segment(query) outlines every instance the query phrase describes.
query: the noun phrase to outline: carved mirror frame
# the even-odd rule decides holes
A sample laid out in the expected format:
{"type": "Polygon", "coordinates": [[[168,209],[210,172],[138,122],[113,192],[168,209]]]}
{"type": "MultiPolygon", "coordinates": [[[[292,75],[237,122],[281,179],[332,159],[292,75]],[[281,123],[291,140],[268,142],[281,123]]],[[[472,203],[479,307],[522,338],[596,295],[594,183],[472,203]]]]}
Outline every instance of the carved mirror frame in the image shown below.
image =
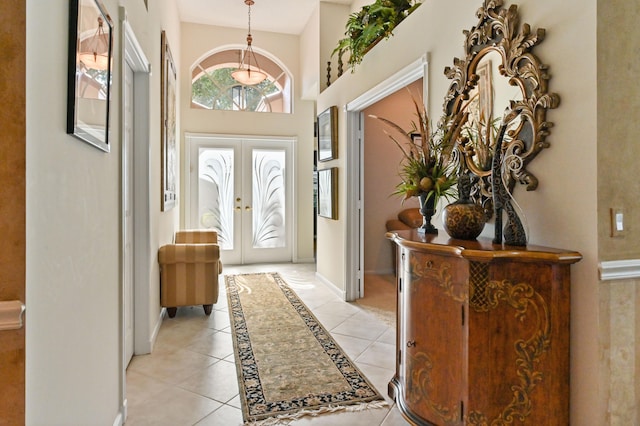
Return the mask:
{"type": "MultiPolygon", "coordinates": [[[[507,132],[502,144],[503,178],[511,194],[517,181],[526,186],[526,190],[536,190],[539,180],[526,168],[542,149],[550,147],[546,139],[553,124],[546,120],[547,110],[555,108],[560,104],[560,96],[548,91],[548,66],[543,64],[531,50],[544,40],[545,30],[541,28],[533,32],[527,23],[519,27],[518,5],[512,5],[507,9],[503,9],[503,0],[483,0],[483,6],[475,13],[479,20],[477,25],[463,32],[465,36],[464,48],[466,57],[462,59],[454,58],[452,67],[445,67],[445,75],[452,80],[444,100],[444,114],[439,125],[449,126],[453,118],[473,99],[470,95],[479,83],[482,73],[478,66],[480,60],[491,52],[497,52],[501,59],[498,69],[501,75],[493,78],[506,78],[509,85],[519,87],[523,97],[505,102],[504,117],[497,119],[507,126],[507,132]]],[[[474,142],[463,134],[458,141],[461,172],[468,172],[474,177],[471,198],[483,207],[488,219],[493,213],[493,206],[491,182],[491,168],[480,168],[477,163],[478,150],[474,142]]],[[[492,138],[479,138],[490,153],[494,151],[492,138]]],[[[492,116],[499,117],[502,113],[494,102],[492,116]]]]}

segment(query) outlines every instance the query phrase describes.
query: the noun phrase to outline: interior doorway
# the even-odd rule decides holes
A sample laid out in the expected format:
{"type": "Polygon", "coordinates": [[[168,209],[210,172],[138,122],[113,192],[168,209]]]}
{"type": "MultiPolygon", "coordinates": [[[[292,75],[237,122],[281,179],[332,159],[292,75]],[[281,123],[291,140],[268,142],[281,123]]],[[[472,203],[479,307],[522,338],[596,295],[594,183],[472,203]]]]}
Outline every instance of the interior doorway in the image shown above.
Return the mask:
{"type": "Polygon", "coordinates": [[[294,173],[293,168],[293,139],[280,137],[266,138],[188,134],[185,138],[188,147],[189,181],[187,222],[189,227],[212,229],[217,232],[223,263],[236,265],[249,263],[288,262],[292,260],[292,243],[294,239],[292,234],[294,173]]]}
{"type": "Polygon", "coordinates": [[[121,345],[122,355],[121,382],[122,414],[125,421],[127,412],[126,385],[126,369],[134,353],[139,354],[149,353],[151,349],[149,310],[149,269],[143,265],[150,265],[150,252],[149,248],[150,234],[149,171],[149,122],[150,64],[127,21],[124,8],[120,8],[120,15],[122,26],[122,41],[123,57],[121,73],[122,82],[121,161],[122,208],[121,215],[122,266],[121,317],[121,345]]]}
{"type": "Polygon", "coordinates": [[[422,78],[422,97],[426,104],[428,99],[428,57],[424,55],[392,76],[351,102],[347,104],[347,156],[346,160],[347,200],[347,211],[346,268],[347,272],[346,293],[347,300],[354,300],[364,297],[365,291],[365,225],[367,221],[365,215],[365,208],[367,201],[365,197],[365,146],[363,134],[364,130],[365,110],[369,107],[410,84],[422,78]]]}

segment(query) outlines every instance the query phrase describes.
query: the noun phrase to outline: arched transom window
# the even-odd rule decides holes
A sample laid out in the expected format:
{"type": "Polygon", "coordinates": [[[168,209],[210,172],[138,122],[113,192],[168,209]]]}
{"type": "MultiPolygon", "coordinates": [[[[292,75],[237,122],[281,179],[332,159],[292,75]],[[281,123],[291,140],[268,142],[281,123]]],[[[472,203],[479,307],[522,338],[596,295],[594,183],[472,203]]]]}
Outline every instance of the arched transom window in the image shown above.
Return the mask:
{"type": "Polygon", "coordinates": [[[255,52],[260,69],[267,74],[267,79],[255,86],[246,86],[236,81],[231,77],[231,73],[237,68],[242,50],[238,49],[229,49],[213,53],[196,63],[192,69],[192,88],[191,107],[201,109],[291,113],[291,79],[287,72],[279,65],[268,57],[255,52]]]}

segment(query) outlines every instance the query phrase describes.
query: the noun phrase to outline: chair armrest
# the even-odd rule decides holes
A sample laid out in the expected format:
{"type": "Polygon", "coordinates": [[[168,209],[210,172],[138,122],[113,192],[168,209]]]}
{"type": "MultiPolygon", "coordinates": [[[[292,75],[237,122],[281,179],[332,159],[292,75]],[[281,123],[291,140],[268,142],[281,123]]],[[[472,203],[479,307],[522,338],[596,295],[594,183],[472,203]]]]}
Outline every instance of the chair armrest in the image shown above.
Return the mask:
{"type": "Polygon", "coordinates": [[[386,222],[386,229],[387,231],[408,230],[412,229],[410,226],[403,222],[399,220],[395,219],[391,219],[386,222]]]}
{"type": "Polygon", "coordinates": [[[409,208],[402,211],[398,214],[398,219],[404,223],[410,228],[417,228],[423,225],[423,217],[421,213],[419,208],[409,208]]]}

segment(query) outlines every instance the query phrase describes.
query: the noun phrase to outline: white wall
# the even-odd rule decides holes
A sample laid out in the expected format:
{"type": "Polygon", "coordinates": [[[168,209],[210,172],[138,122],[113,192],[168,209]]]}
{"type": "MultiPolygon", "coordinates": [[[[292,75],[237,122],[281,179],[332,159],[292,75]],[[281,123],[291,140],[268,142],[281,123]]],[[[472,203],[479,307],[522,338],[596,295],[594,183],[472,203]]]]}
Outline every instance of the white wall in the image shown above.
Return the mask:
{"type": "Polygon", "coordinates": [[[296,184],[294,197],[297,209],[297,251],[293,256],[298,262],[313,261],[313,175],[314,125],[315,115],[314,102],[301,99],[302,90],[301,79],[297,78],[300,67],[300,42],[297,36],[267,32],[253,31],[253,47],[256,52],[267,53],[278,59],[293,76],[294,105],[292,114],[227,111],[215,111],[190,108],[190,93],[191,89],[190,72],[191,67],[208,52],[221,46],[244,47],[243,43],[247,33],[242,29],[218,27],[187,23],[182,23],[182,38],[184,42],[182,48],[180,88],[184,95],[181,100],[182,122],[182,141],[184,145],[184,132],[202,133],[231,134],[249,136],[283,136],[296,138],[296,184]]]}
{"type": "Polygon", "coordinates": [[[307,100],[315,100],[319,92],[320,75],[320,57],[319,53],[320,45],[320,6],[318,5],[307,22],[300,36],[300,59],[299,57],[300,69],[301,98],[307,100]]]}
{"type": "MultiPolygon", "coordinates": [[[[538,190],[528,193],[521,187],[516,189],[515,196],[525,212],[530,231],[531,243],[580,251],[585,258],[572,268],[571,365],[571,418],[574,425],[602,425],[606,411],[598,379],[598,322],[597,259],[596,138],[596,2],[572,0],[559,3],[553,0],[524,0],[519,2],[522,23],[529,23],[533,28],[546,27],[548,37],[535,49],[538,56],[551,67],[550,91],[558,92],[562,99],[560,107],[549,112],[547,119],[555,123],[549,138],[551,148],[542,152],[528,168],[541,180],[538,190]]],[[[429,112],[438,118],[442,110],[442,100],[450,82],[442,73],[445,66],[451,66],[454,58],[463,56],[463,31],[478,23],[474,13],[481,4],[459,0],[426,1],[395,30],[395,36],[378,44],[367,55],[354,74],[347,73],[319,95],[317,109],[321,110],[336,104],[339,109],[339,159],[333,164],[340,168],[339,193],[345,194],[345,161],[347,138],[345,105],[424,54],[429,52],[429,112]]],[[[346,203],[342,194],[339,203],[339,222],[318,220],[318,273],[334,284],[338,289],[344,290],[346,272],[343,265],[346,240],[346,203]]]]}
{"type": "MultiPolygon", "coordinates": [[[[178,59],[180,42],[177,14],[173,0],[150,1],[150,11],[145,10],[143,0],[104,0],[105,5],[114,22],[114,64],[111,123],[111,153],[105,153],[66,133],[67,57],[69,2],[64,0],[27,0],[27,231],[26,422],[30,425],[112,425],[119,415],[121,407],[121,349],[120,204],[121,198],[120,165],[121,153],[119,111],[121,86],[119,68],[121,59],[119,5],[127,7],[131,24],[153,68],[152,79],[150,133],[152,141],[151,200],[151,252],[155,253],[160,242],[169,240],[177,223],[179,209],[166,213],[159,213],[160,176],[159,164],[159,127],[160,29],[166,29],[178,59]]],[[[148,284],[151,301],[151,319],[155,324],[159,319],[157,262],[151,262],[152,278],[148,284]]]]}

